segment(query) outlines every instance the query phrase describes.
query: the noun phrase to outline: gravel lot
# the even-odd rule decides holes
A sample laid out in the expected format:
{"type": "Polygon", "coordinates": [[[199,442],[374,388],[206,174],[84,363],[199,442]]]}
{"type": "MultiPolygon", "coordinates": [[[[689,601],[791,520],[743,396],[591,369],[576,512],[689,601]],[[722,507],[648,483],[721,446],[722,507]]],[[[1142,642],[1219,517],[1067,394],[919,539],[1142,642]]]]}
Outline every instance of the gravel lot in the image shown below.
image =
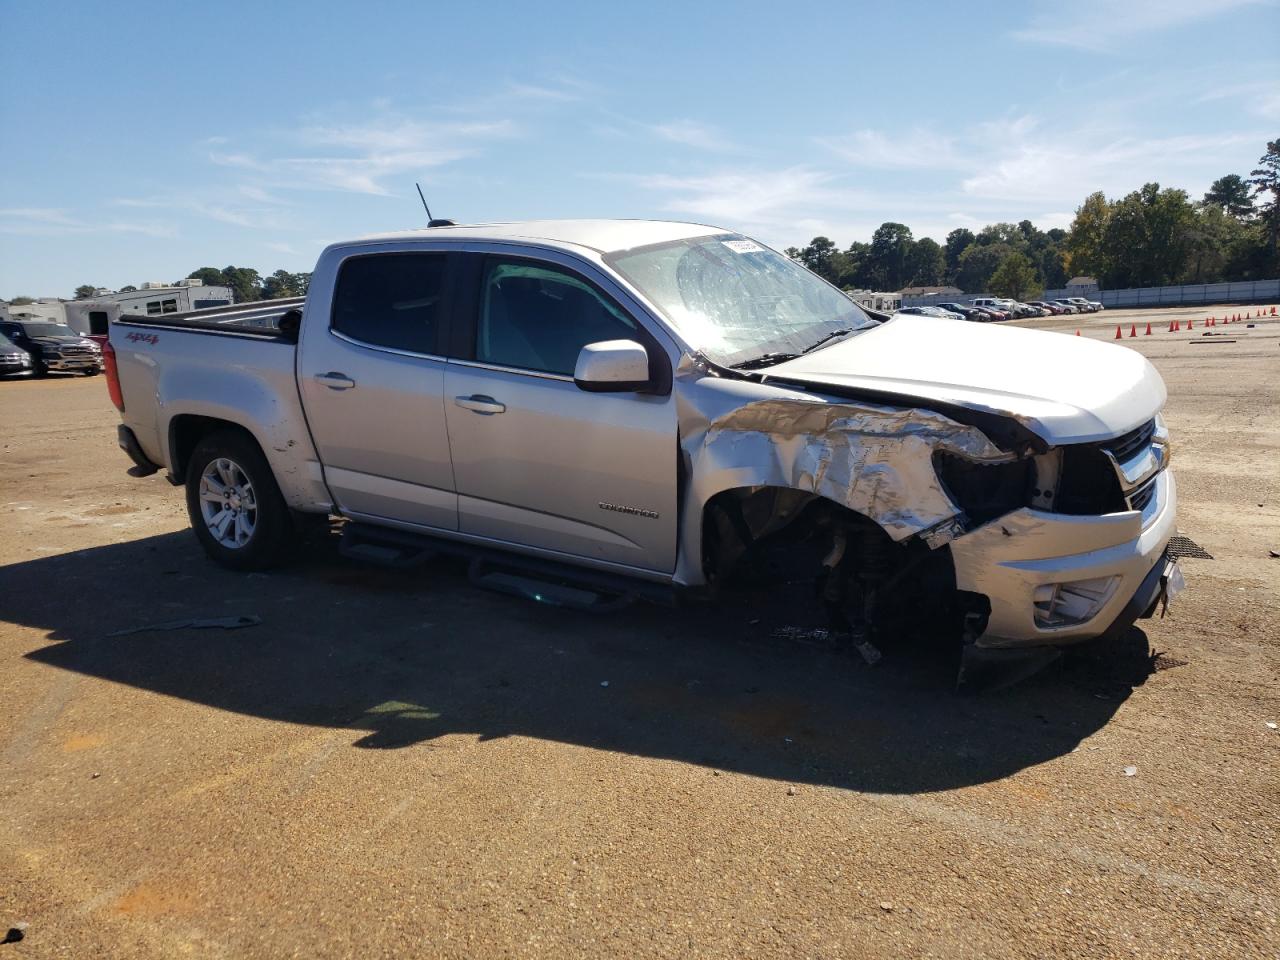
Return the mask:
{"type": "Polygon", "coordinates": [[[1217,558],[1183,561],[1189,587],[1165,620],[1144,621],[1125,643],[1080,652],[1013,690],[974,699],[953,695],[954,665],[918,641],[890,645],[879,668],[823,647],[777,640],[745,610],[676,612],[641,605],[604,618],[559,611],[475,590],[451,561],[401,575],[338,559],[331,538],[314,541],[296,566],[268,575],[233,575],[208,564],[188,531],[180,494],[160,477],[128,478],[102,378],[0,383],[5,427],[0,486],[0,931],[25,924],[22,942],[0,945],[0,957],[850,957],[1272,957],[1280,955],[1280,730],[1280,562],[1280,410],[1280,318],[1215,329],[1231,337],[1202,337],[1203,308],[1029,322],[1102,339],[1150,320],[1157,334],[1124,341],[1153,359],[1168,383],[1182,529],[1217,558]],[[262,617],[259,627],[113,634],[158,621],[243,614],[262,617]],[[1164,333],[1171,317],[1196,318],[1193,333],[1164,333]]]}

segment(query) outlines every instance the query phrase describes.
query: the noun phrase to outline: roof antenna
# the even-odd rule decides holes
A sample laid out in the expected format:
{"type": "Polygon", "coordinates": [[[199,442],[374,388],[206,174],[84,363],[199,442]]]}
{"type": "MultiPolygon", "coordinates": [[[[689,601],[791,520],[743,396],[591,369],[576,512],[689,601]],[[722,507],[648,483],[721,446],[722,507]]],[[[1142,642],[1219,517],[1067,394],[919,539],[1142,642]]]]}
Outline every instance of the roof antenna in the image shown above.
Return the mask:
{"type": "Polygon", "coordinates": [[[433,218],[423,192],[419,183],[415,181],[415,186],[418,192],[425,211],[428,217],[428,228],[455,225],[454,221],[446,219],[437,219],[433,218]]]}

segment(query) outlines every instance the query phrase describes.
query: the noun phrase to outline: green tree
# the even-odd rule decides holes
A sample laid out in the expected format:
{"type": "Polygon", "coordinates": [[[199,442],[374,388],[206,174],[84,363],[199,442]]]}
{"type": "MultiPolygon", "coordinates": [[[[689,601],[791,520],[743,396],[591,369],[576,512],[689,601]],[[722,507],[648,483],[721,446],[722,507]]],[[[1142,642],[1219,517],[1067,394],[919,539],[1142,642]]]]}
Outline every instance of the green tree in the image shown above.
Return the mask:
{"type": "Polygon", "coordinates": [[[1267,251],[1271,261],[1280,267],[1280,200],[1280,139],[1267,142],[1266,151],[1259,161],[1259,167],[1252,171],[1247,183],[1253,187],[1253,198],[1264,200],[1257,211],[1266,227],[1268,240],[1267,251]]]}
{"type": "Polygon", "coordinates": [[[231,288],[237,303],[243,303],[256,301],[262,299],[262,282],[259,272],[254,268],[227,266],[221,272],[221,283],[231,288]]]}
{"type": "Polygon", "coordinates": [[[905,286],[908,279],[907,259],[913,245],[913,238],[910,229],[901,223],[885,222],[874,232],[868,254],[868,272],[875,288],[885,291],[895,291],[905,286]]]}
{"type": "Polygon", "coordinates": [[[960,255],[955,284],[967,293],[976,294],[988,292],[988,285],[990,280],[1003,258],[1016,251],[1004,244],[982,245],[975,243],[969,247],[960,255]]]}
{"type": "Polygon", "coordinates": [[[1103,252],[1103,237],[1111,215],[1111,206],[1101,191],[1089,195],[1077,210],[1066,241],[1068,270],[1073,274],[1100,277],[1106,273],[1106,264],[1103,252]]]}
{"type": "Polygon", "coordinates": [[[985,227],[976,235],[975,242],[981,245],[1003,244],[1017,249],[1026,245],[1026,237],[1018,225],[1006,222],[999,222],[985,227]]]}
{"type": "Polygon", "coordinates": [[[277,270],[262,282],[262,298],[267,300],[294,297],[301,295],[295,275],[287,271],[277,270]]]}
{"type": "Polygon", "coordinates": [[[85,284],[75,288],[74,296],[76,300],[83,300],[91,298],[96,294],[97,286],[85,284]]]}
{"type": "Polygon", "coordinates": [[[224,282],[223,271],[213,267],[206,266],[194,271],[188,275],[188,279],[198,279],[203,281],[204,285],[222,285],[224,282]]]}
{"type": "Polygon", "coordinates": [[[1215,180],[1204,196],[1203,203],[1208,206],[1212,206],[1237,219],[1245,219],[1253,213],[1253,205],[1250,193],[1250,184],[1237,174],[1229,174],[1215,180]]]}
{"type": "Polygon", "coordinates": [[[1139,190],[1132,192],[1113,205],[1102,238],[1102,257],[1105,267],[1099,278],[1108,287],[1117,288],[1168,285],[1183,273],[1190,249],[1191,230],[1195,221],[1195,212],[1184,190],[1161,189],[1158,183],[1147,183],[1139,190]]]}
{"type": "Polygon", "coordinates": [[[312,272],[298,272],[293,274],[294,284],[299,296],[306,296],[309,290],[309,284],[312,276],[312,272]]]}
{"type": "Polygon", "coordinates": [[[945,242],[946,269],[948,278],[954,281],[958,268],[959,257],[965,249],[974,243],[975,235],[971,230],[962,227],[955,229],[948,233],[945,242]]]}
{"type": "Polygon", "coordinates": [[[9,301],[10,306],[18,306],[27,305],[35,303],[35,299],[28,296],[18,296],[9,301]]]}
{"type": "Polygon", "coordinates": [[[1066,283],[1069,278],[1064,250],[1060,244],[1053,243],[1040,251],[1038,259],[1038,268],[1044,283],[1045,287],[1057,289],[1065,287],[1066,283]]]}
{"type": "Polygon", "coordinates": [[[909,286],[927,286],[940,285],[944,282],[946,271],[946,260],[942,247],[930,238],[926,237],[917,241],[912,247],[907,257],[906,272],[909,286]]]}
{"type": "Polygon", "coordinates": [[[119,290],[120,293],[135,292],[137,291],[137,287],[132,285],[124,285],[119,290]]]}
{"type": "Polygon", "coordinates": [[[812,239],[810,243],[799,252],[799,260],[810,270],[832,283],[836,283],[840,272],[840,251],[833,241],[823,235],[812,239]]]}
{"type": "Polygon", "coordinates": [[[1039,294],[1043,289],[1031,261],[1021,252],[1012,252],[1003,257],[989,281],[989,289],[998,295],[1020,301],[1039,294]]]}

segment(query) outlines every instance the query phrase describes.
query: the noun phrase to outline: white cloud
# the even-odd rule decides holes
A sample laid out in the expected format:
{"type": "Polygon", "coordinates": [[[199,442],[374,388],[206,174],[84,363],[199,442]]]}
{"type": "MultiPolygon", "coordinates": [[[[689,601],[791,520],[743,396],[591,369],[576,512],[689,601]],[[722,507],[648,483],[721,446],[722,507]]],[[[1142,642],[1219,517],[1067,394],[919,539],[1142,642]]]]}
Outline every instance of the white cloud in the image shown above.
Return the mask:
{"type": "Polygon", "coordinates": [[[663,123],[648,126],[648,131],[661,140],[712,152],[726,152],[735,151],[739,149],[728,137],[714,127],[688,119],[679,119],[663,123]]]}
{"type": "Polygon", "coordinates": [[[428,123],[397,114],[387,113],[376,119],[350,123],[309,124],[283,133],[275,150],[268,144],[255,151],[211,152],[208,157],[213,163],[252,172],[261,182],[249,186],[258,189],[319,189],[374,195],[390,195],[387,180],[402,175],[416,176],[479,153],[488,144],[518,135],[516,124],[504,119],[443,123],[428,123]]]}
{"type": "Polygon", "coordinates": [[[73,217],[65,210],[53,208],[0,208],[0,233],[29,236],[64,236],[103,233],[147,235],[157,237],[173,237],[177,232],[172,225],[158,222],[113,220],[96,223],[89,222],[73,217]]]}
{"type": "MultiPolygon", "coordinates": [[[[277,209],[271,206],[256,206],[238,202],[236,190],[200,193],[169,194],[139,198],[119,198],[109,201],[112,206],[142,209],[155,209],[194,215],[218,222],[254,229],[278,229],[286,224],[277,209]]],[[[256,187],[241,187],[240,191],[247,190],[249,194],[256,193],[256,187]]]]}
{"type": "Polygon", "coordinates": [[[845,162],[857,166],[893,169],[943,169],[955,167],[963,161],[957,154],[953,138],[919,128],[891,136],[875,129],[862,129],[846,135],[816,138],[816,142],[832,151],[845,162]]]}
{"type": "Polygon", "coordinates": [[[1041,11],[1024,27],[1012,31],[1011,35],[1017,40],[1102,52],[1122,49],[1126,42],[1164,30],[1210,19],[1240,8],[1261,4],[1265,0],[1125,0],[1121,4],[1110,0],[1074,0],[1068,3],[1048,3],[1041,0],[1041,11]]]}
{"type": "Polygon", "coordinates": [[[1227,100],[1234,101],[1252,114],[1268,121],[1280,121],[1280,82],[1272,81],[1258,81],[1223,86],[1212,89],[1198,97],[1194,102],[1203,103],[1227,100]]]}

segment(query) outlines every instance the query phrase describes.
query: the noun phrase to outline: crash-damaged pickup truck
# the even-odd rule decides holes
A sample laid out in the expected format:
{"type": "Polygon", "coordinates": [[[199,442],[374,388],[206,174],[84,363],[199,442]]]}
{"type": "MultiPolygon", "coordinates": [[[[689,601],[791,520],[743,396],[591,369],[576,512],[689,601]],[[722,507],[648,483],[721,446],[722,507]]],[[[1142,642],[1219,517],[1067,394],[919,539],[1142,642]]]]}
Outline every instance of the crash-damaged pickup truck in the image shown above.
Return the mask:
{"type": "Polygon", "coordinates": [[[1105,634],[1150,614],[1178,574],[1165,549],[1175,530],[1175,491],[1161,377],[1137,351],[1063,334],[958,323],[921,316],[874,317],[802,266],[747,237],[703,225],[647,221],[565,221],[434,227],[331,245],[320,255],[306,299],[176,315],[124,318],[112,325],[106,359],[114,401],[123,414],[119,440],[141,474],[165,468],[172,483],[184,485],[192,527],[211,558],[247,570],[279,561],[306,515],[345,517],[344,543],[354,553],[400,559],[445,547],[519,571],[507,583],[546,582],[543,600],[591,595],[556,583],[642,596],[721,586],[747,576],[757,592],[770,581],[810,579],[835,628],[864,636],[926,610],[954,628],[957,641],[978,650],[1057,646],[1105,634]]]}

